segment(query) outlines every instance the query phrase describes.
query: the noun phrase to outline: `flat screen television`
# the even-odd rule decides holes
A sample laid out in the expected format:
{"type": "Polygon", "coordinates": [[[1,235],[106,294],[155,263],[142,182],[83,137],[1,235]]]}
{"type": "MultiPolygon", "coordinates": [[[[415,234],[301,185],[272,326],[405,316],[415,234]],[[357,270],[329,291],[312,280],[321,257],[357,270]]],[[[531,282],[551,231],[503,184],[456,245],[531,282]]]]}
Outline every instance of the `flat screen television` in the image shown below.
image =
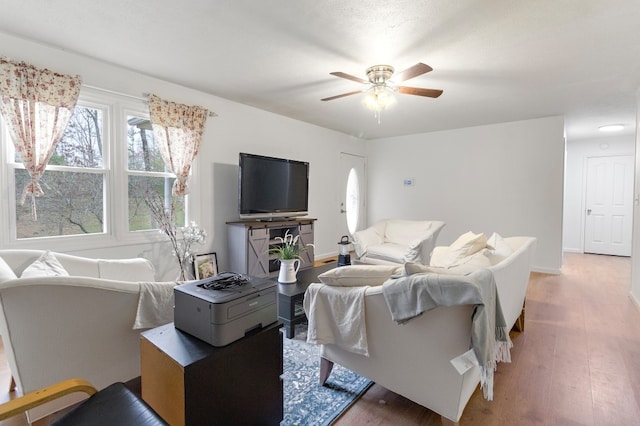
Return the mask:
{"type": "Polygon", "coordinates": [[[239,192],[238,196],[239,214],[241,219],[267,219],[292,217],[308,215],[309,163],[300,161],[243,153],[239,153],[239,192]]]}

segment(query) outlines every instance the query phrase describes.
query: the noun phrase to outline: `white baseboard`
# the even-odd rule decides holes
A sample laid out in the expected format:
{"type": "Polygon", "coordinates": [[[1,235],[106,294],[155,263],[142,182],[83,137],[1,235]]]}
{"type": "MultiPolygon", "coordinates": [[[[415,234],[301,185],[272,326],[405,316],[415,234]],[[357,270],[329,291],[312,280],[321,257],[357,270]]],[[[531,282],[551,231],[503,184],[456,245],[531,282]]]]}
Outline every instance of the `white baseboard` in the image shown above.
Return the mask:
{"type": "Polygon", "coordinates": [[[335,252],[323,253],[314,253],[314,259],[315,261],[322,260],[338,256],[339,253],[336,250],[335,252]]]}
{"type": "Polygon", "coordinates": [[[561,269],[553,268],[540,267],[536,266],[532,266],[531,269],[532,272],[535,272],[547,274],[560,275],[561,273],[561,269]]]}
{"type": "Polygon", "coordinates": [[[563,252],[570,253],[575,253],[582,254],[585,252],[581,249],[575,248],[563,248],[563,252]]]}

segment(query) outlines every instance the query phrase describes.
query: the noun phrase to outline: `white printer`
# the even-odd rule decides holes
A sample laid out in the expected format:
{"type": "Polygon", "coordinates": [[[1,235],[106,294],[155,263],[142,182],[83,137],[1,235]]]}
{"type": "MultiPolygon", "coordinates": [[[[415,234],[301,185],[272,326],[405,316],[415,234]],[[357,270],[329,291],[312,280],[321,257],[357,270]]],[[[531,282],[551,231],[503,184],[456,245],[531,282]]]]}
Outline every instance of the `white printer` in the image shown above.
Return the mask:
{"type": "Polygon", "coordinates": [[[229,277],[239,281],[234,284],[226,287],[220,283],[230,282],[220,279],[223,274],[217,276],[180,285],[174,288],[175,303],[174,308],[174,324],[176,328],[200,339],[214,346],[225,346],[243,337],[252,330],[262,328],[277,321],[277,302],[278,288],[275,280],[251,277],[244,275],[227,273],[229,277]]]}

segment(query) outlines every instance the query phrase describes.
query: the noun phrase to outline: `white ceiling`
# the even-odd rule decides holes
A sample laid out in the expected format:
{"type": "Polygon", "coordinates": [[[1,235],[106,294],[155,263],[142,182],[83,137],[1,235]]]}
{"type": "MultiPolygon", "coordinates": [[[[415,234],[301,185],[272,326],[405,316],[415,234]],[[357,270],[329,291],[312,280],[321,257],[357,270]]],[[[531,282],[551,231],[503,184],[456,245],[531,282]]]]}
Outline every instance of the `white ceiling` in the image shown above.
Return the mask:
{"type": "Polygon", "coordinates": [[[640,2],[636,0],[385,0],[184,0],[109,0],[105,1],[55,0],[0,0],[0,31],[95,58],[248,105],[363,138],[378,138],[556,115],[565,115],[567,140],[598,137],[597,126],[618,122],[625,125],[627,135],[635,132],[636,91],[640,86],[640,2]],[[337,70],[364,78],[367,66],[388,63],[400,71],[419,62],[432,66],[434,71],[403,83],[410,86],[443,89],[443,95],[437,99],[397,94],[398,104],[383,113],[380,125],[360,103],[362,94],[322,103],[319,99],[366,87],[328,74],[337,70]]]}

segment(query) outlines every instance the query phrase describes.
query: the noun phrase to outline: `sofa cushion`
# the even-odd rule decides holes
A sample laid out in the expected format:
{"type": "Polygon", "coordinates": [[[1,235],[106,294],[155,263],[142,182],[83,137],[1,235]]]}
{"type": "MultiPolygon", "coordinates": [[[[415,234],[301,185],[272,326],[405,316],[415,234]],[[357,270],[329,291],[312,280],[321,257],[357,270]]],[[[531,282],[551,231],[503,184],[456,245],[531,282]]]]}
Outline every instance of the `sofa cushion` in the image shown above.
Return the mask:
{"type": "Polygon", "coordinates": [[[429,265],[435,267],[439,267],[446,268],[453,265],[457,264],[465,256],[460,256],[457,252],[453,251],[450,247],[446,246],[436,246],[432,252],[429,265]]]}
{"type": "Polygon", "coordinates": [[[415,274],[422,273],[448,274],[460,274],[460,271],[456,271],[455,268],[444,268],[438,267],[428,266],[418,263],[410,262],[404,263],[405,270],[405,274],[408,276],[415,274]]]}
{"type": "Polygon", "coordinates": [[[382,284],[393,275],[400,275],[404,273],[404,266],[386,265],[347,265],[338,267],[318,275],[318,279],[324,284],[334,286],[341,286],[345,287],[358,286],[377,286],[382,284]]]}
{"type": "Polygon", "coordinates": [[[406,246],[394,243],[388,242],[386,243],[369,247],[367,251],[367,257],[372,258],[384,260],[397,263],[404,263],[404,257],[406,253],[406,246]]]}
{"type": "Polygon", "coordinates": [[[450,272],[463,275],[473,272],[479,269],[485,268],[489,268],[492,264],[489,255],[489,250],[485,248],[475,253],[460,260],[457,264],[447,268],[450,272]]]}
{"type": "Polygon", "coordinates": [[[99,277],[103,279],[126,281],[134,282],[143,281],[150,282],[155,280],[155,272],[153,264],[149,260],[142,258],[134,258],[130,259],[117,259],[113,260],[105,259],[98,259],[99,277]]]}
{"type": "Polygon", "coordinates": [[[69,274],[50,250],[47,250],[36,260],[28,266],[21,274],[21,278],[26,278],[48,276],[69,276],[69,274]]]}
{"type": "Polygon", "coordinates": [[[17,278],[16,274],[14,272],[10,266],[6,263],[3,258],[0,257],[0,282],[2,282],[17,278]]]}

